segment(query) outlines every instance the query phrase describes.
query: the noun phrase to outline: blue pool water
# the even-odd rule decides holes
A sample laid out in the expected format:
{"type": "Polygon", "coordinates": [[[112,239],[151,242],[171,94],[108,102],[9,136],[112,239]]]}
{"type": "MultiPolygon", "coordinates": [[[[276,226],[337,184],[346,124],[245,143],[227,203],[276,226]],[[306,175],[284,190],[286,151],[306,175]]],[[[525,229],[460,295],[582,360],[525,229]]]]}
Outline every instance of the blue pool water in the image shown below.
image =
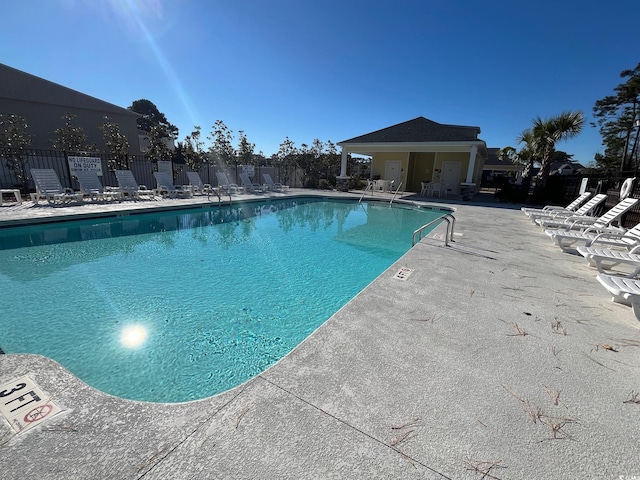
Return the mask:
{"type": "Polygon", "coordinates": [[[7,353],[37,353],[55,359],[88,384],[105,392],[130,399],[164,402],[187,401],[213,395],[246,381],[284,356],[410,248],[413,230],[442,215],[443,211],[376,203],[299,199],[264,203],[247,203],[230,207],[135,215],[115,219],[89,220],[0,230],[0,347],[7,353]]]}

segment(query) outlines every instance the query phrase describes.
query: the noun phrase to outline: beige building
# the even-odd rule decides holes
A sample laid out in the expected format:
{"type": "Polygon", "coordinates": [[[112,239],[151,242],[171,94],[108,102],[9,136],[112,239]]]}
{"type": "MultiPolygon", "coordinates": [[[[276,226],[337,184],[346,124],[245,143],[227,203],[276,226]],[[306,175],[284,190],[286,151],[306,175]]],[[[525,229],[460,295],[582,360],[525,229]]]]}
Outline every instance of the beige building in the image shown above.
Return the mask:
{"type": "Polygon", "coordinates": [[[441,183],[446,189],[448,194],[459,194],[461,188],[474,191],[480,187],[484,162],[487,157],[487,148],[485,142],[479,138],[480,127],[440,124],[423,117],[419,117],[408,121],[337,143],[342,149],[341,177],[346,177],[347,157],[350,153],[371,156],[371,174],[373,179],[392,181],[404,191],[421,192],[421,182],[441,183]]]}

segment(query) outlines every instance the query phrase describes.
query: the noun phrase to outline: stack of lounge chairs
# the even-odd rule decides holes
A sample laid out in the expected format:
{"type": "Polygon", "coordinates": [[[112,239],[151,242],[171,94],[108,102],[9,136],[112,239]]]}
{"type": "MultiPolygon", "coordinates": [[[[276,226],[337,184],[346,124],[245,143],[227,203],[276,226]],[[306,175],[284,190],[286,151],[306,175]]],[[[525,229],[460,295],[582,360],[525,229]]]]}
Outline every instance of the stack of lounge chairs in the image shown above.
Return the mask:
{"type": "Polygon", "coordinates": [[[524,214],[545,229],[545,233],[565,252],[580,254],[586,259],[589,265],[597,269],[597,280],[612,296],[613,301],[631,306],[636,318],[640,321],[640,223],[631,228],[623,228],[620,219],[639,203],[639,199],[629,197],[622,199],[613,207],[600,216],[591,216],[596,206],[603,202],[606,195],[594,196],[583,194],[565,207],[547,206],[539,209],[529,208],[522,208],[524,214]]]}

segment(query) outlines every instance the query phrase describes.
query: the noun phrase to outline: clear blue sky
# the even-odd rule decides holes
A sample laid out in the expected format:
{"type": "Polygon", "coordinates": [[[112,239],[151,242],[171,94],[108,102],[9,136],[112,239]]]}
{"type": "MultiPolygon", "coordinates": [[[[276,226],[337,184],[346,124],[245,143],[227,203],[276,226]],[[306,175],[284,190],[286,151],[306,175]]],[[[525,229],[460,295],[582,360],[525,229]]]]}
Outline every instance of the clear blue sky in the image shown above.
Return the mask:
{"type": "MultiPolygon", "coordinates": [[[[634,68],[640,61],[640,0],[538,0],[534,1],[390,0],[24,0],[3,2],[0,35],[0,62],[123,107],[142,97],[151,100],[180,131],[181,140],[198,124],[206,136],[219,118],[235,133],[242,129],[258,150],[270,156],[287,136],[298,145],[318,139],[336,142],[421,116],[440,123],[479,126],[488,147],[517,146],[514,139],[538,116],[545,118],[569,110],[582,110],[590,121],[595,101],[613,93],[622,70],[634,68]]],[[[556,145],[586,165],[602,147],[597,129],[587,126],[579,138],[556,145]]]]}

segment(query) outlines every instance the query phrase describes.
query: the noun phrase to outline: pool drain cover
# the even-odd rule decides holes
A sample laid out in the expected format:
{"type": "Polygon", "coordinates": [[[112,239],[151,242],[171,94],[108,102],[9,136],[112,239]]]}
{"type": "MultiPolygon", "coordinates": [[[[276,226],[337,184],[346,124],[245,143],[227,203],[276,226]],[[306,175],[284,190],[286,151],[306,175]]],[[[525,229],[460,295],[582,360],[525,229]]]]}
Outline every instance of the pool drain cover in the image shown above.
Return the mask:
{"type": "Polygon", "coordinates": [[[404,267],[403,266],[394,276],[394,278],[400,280],[405,280],[410,276],[413,271],[414,270],[404,267]]]}
{"type": "Polygon", "coordinates": [[[6,419],[17,434],[29,429],[52,417],[61,411],[42,391],[27,375],[20,378],[0,386],[0,412],[6,419]]]}

